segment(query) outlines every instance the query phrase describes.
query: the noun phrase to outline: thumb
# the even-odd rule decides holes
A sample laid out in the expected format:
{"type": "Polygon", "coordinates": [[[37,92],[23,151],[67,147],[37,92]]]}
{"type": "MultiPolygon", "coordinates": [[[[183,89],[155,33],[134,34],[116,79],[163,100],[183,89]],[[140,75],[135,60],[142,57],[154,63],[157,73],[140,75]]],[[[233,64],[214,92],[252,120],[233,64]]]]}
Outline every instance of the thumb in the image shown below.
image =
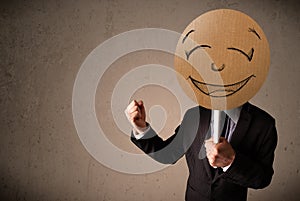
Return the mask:
{"type": "Polygon", "coordinates": [[[142,100],[141,100],[137,102],[137,104],[139,108],[142,118],[142,119],[146,120],[145,119],[146,114],[144,104],[142,100]]]}
{"type": "Polygon", "coordinates": [[[226,142],[226,138],[222,137],[219,138],[219,143],[221,143],[226,142]]]}
{"type": "Polygon", "coordinates": [[[136,102],[139,107],[143,107],[143,101],[141,100],[137,102],[136,102]]]}

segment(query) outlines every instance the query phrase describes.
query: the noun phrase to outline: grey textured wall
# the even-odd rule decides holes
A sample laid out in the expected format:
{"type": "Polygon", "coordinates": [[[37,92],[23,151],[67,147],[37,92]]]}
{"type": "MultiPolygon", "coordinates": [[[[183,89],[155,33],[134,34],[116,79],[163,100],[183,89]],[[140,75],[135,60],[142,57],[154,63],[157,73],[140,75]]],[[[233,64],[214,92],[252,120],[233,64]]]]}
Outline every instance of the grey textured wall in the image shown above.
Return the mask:
{"type": "MultiPolygon", "coordinates": [[[[280,201],[299,201],[300,170],[300,137],[300,104],[299,100],[300,70],[300,43],[299,1],[273,0],[246,0],[242,1],[224,0],[163,0],[159,1],[135,0],[62,1],[26,0],[22,1],[1,1],[0,6],[0,118],[0,200],[183,200],[187,175],[187,168],[183,159],[175,165],[155,173],[139,175],[123,174],[105,167],[90,156],[80,141],[73,122],[72,111],[72,90],[76,75],[83,61],[94,48],[114,35],[137,28],[155,27],[169,29],[181,33],[191,20],[208,10],[219,8],[230,8],[242,11],[254,18],[263,28],[269,40],[271,51],[271,66],[269,75],[263,87],[251,102],[263,108],[276,118],[279,139],[274,166],[275,172],[271,185],[263,190],[249,190],[249,200],[263,201],[267,200],[280,201]]],[[[98,111],[109,110],[109,100],[101,103],[102,98],[111,94],[111,85],[129,68],[154,61],[173,65],[168,55],[163,56],[155,51],[150,54],[136,53],[115,63],[110,72],[106,72],[114,77],[100,83],[96,96],[96,105],[99,121],[103,120],[109,132],[114,130],[110,127],[112,119],[105,116],[98,111]]],[[[116,136],[112,134],[111,138],[118,146],[136,150],[126,136],[116,136]]],[[[175,120],[174,126],[180,120],[175,120]]]]}

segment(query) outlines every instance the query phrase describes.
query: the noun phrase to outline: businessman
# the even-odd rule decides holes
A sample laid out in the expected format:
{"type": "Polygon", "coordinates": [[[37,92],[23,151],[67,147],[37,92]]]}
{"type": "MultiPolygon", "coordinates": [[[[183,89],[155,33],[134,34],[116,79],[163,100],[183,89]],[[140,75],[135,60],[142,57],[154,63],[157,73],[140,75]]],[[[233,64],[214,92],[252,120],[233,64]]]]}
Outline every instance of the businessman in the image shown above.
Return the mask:
{"type": "Polygon", "coordinates": [[[262,30],[255,21],[248,16],[238,11],[223,9],[208,12],[200,16],[188,25],[177,45],[177,53],[183,56],[186,60],[175,58],[175,69],[184,79],[180,83],[186,82],[193,90],[196,96],[195,100],[199,106],[189,109],[185,114],[180,125],[175,130],[173,135],[166,140],[162,140],[159,136],[146,121],[146,112],[143,101],[131,101],[126,110],[126,114],[133,128],[131,138],[132,142],[153,159],[166,164],[172,164],[185,155],[189,171],[185,197],[187,201],[247,201],[247,188],[260,189],[270,184],[274,172],[273,168],[274,154],[277,143],[277,135],[274,118],[264,111],[248,102],[251,97],[259,90],[268,72],[269,58],[269,52],[268,43],[262,30]],[[218,143],[214,143],[211,137],[213,132],[212,128],[213,120],[212,110],[221,110],[224,121],[222,128],[222,133],[218,143]],[[211,64],[206,66],[199,62],[200,52],[203,48],[211,60],[211,64]],[[214,78],[217,72],[222,78],[223,83],[216,83],[214,78]],[[187,41],[189,38],[198,44],[191,48],[187,41]],[[200,68],[207,68],[204,81],[200,68]],[[222,103],[225,98],[226,104],[222,103]]]}

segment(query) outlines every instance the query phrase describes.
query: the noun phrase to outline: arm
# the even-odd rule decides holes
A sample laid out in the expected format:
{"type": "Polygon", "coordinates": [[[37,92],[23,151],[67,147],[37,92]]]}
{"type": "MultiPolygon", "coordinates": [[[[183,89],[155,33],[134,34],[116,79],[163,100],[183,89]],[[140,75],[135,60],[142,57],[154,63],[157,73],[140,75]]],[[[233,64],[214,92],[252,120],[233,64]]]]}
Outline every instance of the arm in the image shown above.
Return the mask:
{"type": "MultiPolygon", "coordinates": [[[[161,163],[168,164],[173,164],[183,156],[193,141],[197,133],[198,126],[199,120],[199,110],[194,110],[193,112],[189,111],[186,113],[182,121],[181,126],[178,126],[173,135],[166,140],[161,139],[151,127],[148,129],[143,128],[143,130],[147,130],[145,133],[141,132],[137,135],[132,132],[131,137],[131,141],[144,152],[157,161],[161,163]],[[140,138],[140,134],[142,137],[140,138]]],[[[143,125],[143,123],[137,125],[136,120],[141,118],[145,119],[142,113],[146,114],[145,113],[143,108],[138,109],[131,103],[126,110],[128,118],[136,131],[141,130],[135,128],[139,125],[143,125]]]]}
{"type": "Polygon", "coordinates": [[[131,137],[131,141],[145,153],[147,154],[155,160],[161,163],[166,164],[173,164],[183,156],[184,152],[181,146],[175,145],[177,140],[179,143],[178,139],[174,140],[176,137],[178,133],[180,127],[178,126],[173,135],[166,140],[161,139],[151,127],[150,128],[144,135],[141,139],[137,139],[132,132],[131,137]]]}

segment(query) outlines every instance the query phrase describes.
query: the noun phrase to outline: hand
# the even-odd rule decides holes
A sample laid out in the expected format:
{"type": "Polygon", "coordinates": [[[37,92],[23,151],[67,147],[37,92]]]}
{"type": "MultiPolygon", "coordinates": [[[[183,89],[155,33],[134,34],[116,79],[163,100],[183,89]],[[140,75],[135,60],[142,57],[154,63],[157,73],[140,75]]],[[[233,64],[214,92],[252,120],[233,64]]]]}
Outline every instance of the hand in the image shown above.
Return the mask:
{"type": "Polygon", "coordinates": [[[132,125],[137,131],[142,130],[147,127],[146,120],[146,115],[144,106],[142,101],[141,100],[137,102],[136,100],[133,100],[127,107],[125,111],[125,113],[128,119],[132,125]]]}
{"type": "Polygon", "coordinates": [[[232,147],[227,141],[224,137],[220,137],[219,143],[216,144],[214,143],[212,138],[209,138],[211,139],[205,141],[206,155],[211,166],[216,167],[224,167],[229,165],[234,161],[235,157],[235,152],[232,147]]]}

